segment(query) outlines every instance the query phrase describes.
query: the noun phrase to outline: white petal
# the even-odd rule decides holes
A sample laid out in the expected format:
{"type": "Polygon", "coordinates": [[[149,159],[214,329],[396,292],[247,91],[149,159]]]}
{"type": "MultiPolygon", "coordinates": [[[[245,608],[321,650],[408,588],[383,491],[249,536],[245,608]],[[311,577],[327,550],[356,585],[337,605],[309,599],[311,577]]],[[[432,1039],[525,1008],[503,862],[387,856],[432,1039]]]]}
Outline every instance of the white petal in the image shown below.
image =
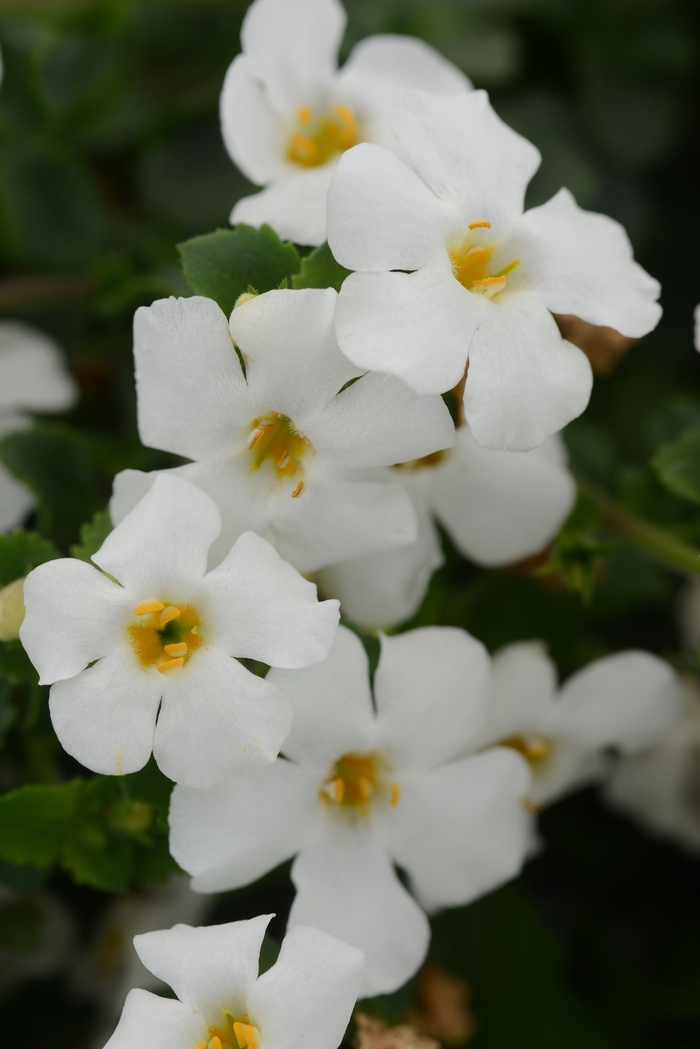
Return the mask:
{"type": "Polygon", "coordinates": [[[172,988],[183,1003],[201,1012],[210,1024],[223,1022],[222,1009],[245,1015],[248,996],[258,974],[259,952],[271,915],[261,915],[250,920],[197,928],[179,924],[168,930],[151,932],[134,937],[134,945],[139,956],[147,968],[172,988]]]}
{"type": "Polygon", "coordinates": [[[241,31],[242,49],[248,58],[254,75],[263,82],[272,103],[280,113],[287,113],[305,105],[315,106],[321,92],[329,87],[336,72],[338,51],[345,27],[346,17],[344,9],[338,0],[296,0],[293,4],[285,0],[257,0],[248,8],[241,31]]]}
{"type": "Polygon", "coordinates": [[[419,900],[427,907],[465,905],[516,875],[522,867],[528,847],[531,820],[523,805],[531,777],[526,762],[516,753],[505,748],[494,748],[489,751],[454,762],[401,783],[401,800],[385,820],[392,858],[408,872],[419,900]]]}
{"type": "Polygon", "coordinates": [[[110,518],[116,527],[136,506],[150,490],[158,474],[156,471],[148,472],[130,469],[126,469],[116,474],[113,480],[113,490],[109,505],[110,518]]]}
{"type": "Polygon", "coordinates": [[[78,385],[66,369],[60,348],[48,335],[20,321],[0,321],[0,410],[15,409],[28,409],[41,412],[62,412],[72,407],[78,399],[78,385]]]}
{"type": "Polygon", "coordinates": [[[468,220],[488,219],[496,227],[510,222],[522,213],[526,186],[540,165],[541,157],[537,148],[506,125],[493,110],[484,91],[463,92],[446,98],[419,91],[412,91],[398,103],[393,113],[391,125],[396,138],[408,150],[413,168],[438,198],[459,204],[468,220]]]}
{"type": "Polygon", "coordinates": [[[554,313],[575,315],[592,324],[612,327],[628,337],[641,337],[656,327],[663,312],[657,302],[661,286],[633,260],[632,248],[624,228],[608,216],[585,211],[579,208],[569,190],[561,189],[549,202],[526,213],[522,227],[534,240],[532,247],[536,253],[527,261],[546,306],[554,313]]]}
{"type": "Polygon", "coordinates": [[[452,210],[439,201],[412,171],[398,158],[382,147],[364,142],[345,152],[338,162],[328,193],[328,242],[334,256],[340,264],[350,269],[378,271],[395,269],[414,270],[425,265],[440,249],[444,250],[453,216],[452,210]]]}
{"type": "Polygon", "coordinates": [[[336,316],[336,331],[341,349],[357,366],[396,375],[419,394],[437,394],[452,388],[462,379],[474,332],[490,318],[489,309],[493,304],[462,287],[454,277],[446,251],[434,257],[430,264],[410,274],[396,272],[351,274],[342,285],[336,316]]]}
{"type": "Polygon", "coordinates": [[[322,569],[318,575],[318,584],[323,595],[339,598],[342,614],[347,618],[366,627],[390,627],[408,619],[417,611],[427,590],[433,572],[443,564],[444,559],[437,531],[423,503],[413,500],[418,520],[418,537],[415,542],[398,548],[342,562],[322,569]]]}
{"type": "Polygon", "coordinates": [[[497,451],[479,447],[464,426],[457,432],[457,447],[444,466],[427,472],[426,491],[436,514],[461,553],[482,565],[492,566],[505,564],[537,553],[554,537],[571,510],[576,496],[576,487],[571,473],[542,448],[523,453],[497,451]]]}
{"type": "Polygon", "coordinates": [[[289,930],[283,942],[278,959],[273,967],[259,977],[249,996],[249,1013],[264,1034],[264,1043],[279,1049],[297,1049],[302,1045],[307,1049],[329,1049],[341,1043],[351,1016],[367,964],[361,951],[316,928],[299,925],[289,930]]]}
{"type": "Polygon", "coordinates": [[[542,766],[534,769],[534,775],[528,791],[528,798],[538,806],[544,807],[576,790],[606,778],[611,769],[611,756],[597,751],[593,751],[588,747],[560,738],[549,741],[553,743],[552,751],[542,766]]]}
{"type": "Polygon", "coordinates": [[[325,774],[333,763],[345,752],[365,752],[373,749],[376,741],[373,707],[369,684],[368,660],[360,639],[346,627],[341,626],[328,656],[323,662],[299,671],[271,669],[267,679],[283,690],[291,700],[294,713],[292,728],[284,746],[285,755],[305,766],[325,774]]]}
{"type": "Polygon", "coordinates": [[[283,157],[286,130],[284,122],[271,106],[263,86],[253,75],[248,57],[239,53],[227,70],[220,100],[220,114],[223,140],[230,156],[246,176],[255,184],[265,185],[284,172],[286,167],[283,157]]]}
{"type": "Polygon", "coordinates": [[[683,708],[683,691],[679,680],[669,663],[647,652],[628,650],[597,660],[572,676],[562,687],[559,699],[557,725],[573,741],[593,747],[617,746],[626,751],[635,751],[647,746],[678,720],[683,708]]]}
{"type": "Polygon", "coordinates": [[[147,494],[110,534],[92,560],[130,591],[139,595],[136,601],[157,598],[175,601],[181,592],[184,597],[189,597],[188,590],[199,585],[206,571],[208,549],[221,530],[221,516],[213,500],[207,494],[181,478],[165,473],[158,475],[147,494]]]}
{"type": "Polygon", "coordinates": [[[369,965],[360,991],[362,998],[391,992],[404,984],[418,969],[426,954],[430,933],[426,916],[401,884],[383,847],[371,832],[343,826],[331,829],[318,844],[299,854],[292,868],[292,879],[297,889],[289,920],[289,928],[300,924],[316,926],[358,947],[366,955],[369,965]]]}
{"type": "Polygon", "coordinates": [[[425,627],[394,636],[382,637],[381,655],[374,679],[374,690],[378,713],[377,720],[380,744],[399,769],[428,769],[464,752],[482,728],[487,712],[490,678],[490,660],[484,646],[465,631],[451,627],[425,627]]]}
{"type": "Polygon", "coordinates": [[[525,642],[505,646],[492,659],[492,701],[490,705],[488,721],[482,737],[483,743],[495,743],[521,733],[541,733],[546,734],[550,731],[555,703],[556,671],[541,642],[525,642]]]}
{"type": "Polygon", "coordinates": [[[122,1015],[115,1032],[106,1044],[105,1049],[190,1049],[207,1036],[207,1027],[204,1018],[182,1003],[139,989],[132,989],[127,996],[122,1015]]]}
{"type": "Polygon", "coordinates": [[[158,765],[169,778],[191,787],[209,787],[242,766],[260,765],[274,760],[290,729],[292,712],[288,698],[271,683],[254,675],[220,649],[206,647],[196,652],[185,666],[162,677],[163,700],[156,728],[153,750],[158,765]]]}
{"type": "Polygon", "coordinates": [[[338,602],[334,601],[317,602],[316,586],[305,579],[289,564],[285,562],[268,542],[251,531],[242,535],[221,565],[206,577],[204,590],[217,624],[218,641],[231,655],[256,659],[277,667],[300,668],[324,659],[333,643],[339,618],[338,602]]]}
{"type": "Polygon", "coordinates": [[[282,239],[303,245],[320,246],[326,239],[326,198],[336,164],[334,159],[326,164],[315,168],[286,171],[284,176],[259,192],[240,199],[234,206],[230,218],[231,224],[244,223],[257,228],[266,223],[272,227],[282,239]]]}
{"type": "Polygon", "coordinates": [[[227,319],[215,301],[197,296],[185,299],[168,298],[137,309],[134,320],[134,348],[138,402],[139,433],[144,444],[193,459],[198,459],[211,452],[213,447],[227,447],[238,435],[239,422],[236,409],[247,402],[247,389],[236,352],[231,342],[227,319]]]}
{"type": "Polygon", "coordinates": [[[694,314],[694,343],[696,350],[700,351],[700,305],[695,307],[694,314]]]}
{"type": "Polygon", "coordinates": [[[155,725],[161,692],[157,674],[147,673],[136,665],[125,644],[72,679],[58,682],[51,688],[49,706],[53,727],[64,749],[86,767],[105,775],[122,775],[134,772],[146,765],[152,751],[155,725]]]}
{"type": "Polygon", "coordinates": [[[279,759],[267,767],[237,771],[211,788],[198,789],[177,785],[172,793],[169,816],[171,853],[178,863],[193,876],[193,888],[198,892],[218,892],[238,888],[257,879],[297,853],[312,836],[319,817],[319,779],[291,761],[279,759]]]}
{"type": "Polygon", "coordinates": [[[349,74],[370,75],[389,80],[403,91],[418,89],[440,95],[454,94],[471,89],[471,82],[460,70],[422,40],[413,37],[394,34],[379,34],[365,38],[355,45],[341,73],[341,84],[349,74]]]}
{"type": "Polygon", "coordinates": [[[513,292],[502,303],[484,302],[490,311],[471,342],[469,369],[464,400],[466,416],[473,436],[479,445],[488,448],[523,452],[536,447],[582,412],[588,404],[592,385],[592,373],[588,359],[581,350],[562,339],[551,315],[534,295],[513,292]]]}
{"type": "Polygon", "coordinates": [[[5,467],[0,464],[0,532],[8,532],[19,526],[35,504],[35,499],[32,492],[22,483],[15,478],[5,467]]]}
{"type": "Polygon", "coordinates": [[[29,574],[24,585],[25,618],[19,630],[22,643],[40,675],[40,683],[45,684],[73,677],[85,668],[89,663],[110,653],[118,642],[125,614],[125,594],[122,589],[91,566],[77,559],[67,558],[45,562],[29,574]]]}

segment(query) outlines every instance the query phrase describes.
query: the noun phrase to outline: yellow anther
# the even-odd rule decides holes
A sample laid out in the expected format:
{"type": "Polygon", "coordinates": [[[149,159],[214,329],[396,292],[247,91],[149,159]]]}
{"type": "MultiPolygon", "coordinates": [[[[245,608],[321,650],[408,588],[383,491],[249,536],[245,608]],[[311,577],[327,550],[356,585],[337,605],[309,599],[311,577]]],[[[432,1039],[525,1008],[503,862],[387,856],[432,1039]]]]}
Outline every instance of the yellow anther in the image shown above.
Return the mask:
{"type": "Polygon", "coordinates": [[[325,164],[333,157],[356,145],[360,133],[353,112],[348,106],[336,105],[330,111],[323,113],[314,113],[310,107],[304,107],[296,112],[296,127],[290,136],[287,148],[287,158],[290,162],[306,167],[315,167],[325,164]]]}
{"type": "Polygon", "coordinates": [[[307,106],[300,108],[297,114],[297,118],[300,124],[307,125],[311,122],[312,112],[310,107],[307,106]]]}
{"type": "Polygon", "coordinates": [[[260,1041],[260,1031],[253,1025],[249,1024],[246,1025],[247,1043],[248,1049],[258,1049],[260,1041]]]}
{"type": "Polygon", "coordinates": [[[304,488],[304,482],[300,480],[298,484],[292,493],[292,498],[297,498],[302,492],[304,488]]]}
{"type": "Polygon", "coordinates": [[[165,607],[163,603],[157,600],[147,600],[140,603],[134,610],[135,615],[139,616],[160,611],[165,607]]]}
{"type": "Polygon", "coordinates": [[[180,642],[178,643],[168,644],[164,646],[164,652],[171,657],[177,657],[184,656],[187,652],[188,647],[186,642],[180,642]]]}
{"type": "Polygon", "coordinates": [[[247,1031],[248,1025],[241,1022],[234,1022],[233,1026],[234,1032],[239,1048],[240,1049],[246,1049],[248,1044],[247,1031]]]}
{"type": "Polygon", "coordinates": [[[194,635],[196,635],[199,633],[198,626],[196,625],[192,627],[190,632],[194,635]]]}
{"type": "Polygon", "coordinates": [[[164,674],[174,670],[179,669],[184,665],[184,657],[178,657],[164,662],[157,665],[157,669],[160,673],[164,674]]]}
{"type": "Polygon", "coordinates": [[[260,440],[264,434],[265,430],[261,427],[256,427],[249,436],[247,443],[247,447],[252,450],[257,444],[260,440]]]}
{"type": "Polygon", "coordinates": [[[478,220],[469,224],[468,228],[471,230],[479,228],[484,228],[491,229],[491,223],[486,220],[478,220]]]}
{"type": "Polygon", "coordinates": [[[390,794],[390,804],[394,806],[398,805],[400,800],[401,794],[400,786],[396,782],[392,782],[389,786],[390,794]]]}
{"type": "Polygon", "coordinates": [[[484,295],[489,298],[503,290],[506,286],[506,276],[494,277],[485,278],[480,280],[473,280],[471,290],[484,295]]]}
{"type": "Polygon", "coordinates": [[[341,778],[337,778],[325,785],[325,792],[331,801],[342,804],[345,794],[345,781],[341,778]]]}
{"type": "Polygon", "coordinates": [[[161,628],[174,619],[178,618],[181,614],[181,610],[174,606],[168,606],[160,615],[160,623],[161,628]]]}
{"type": "Polygon", "coordinates": [[[287,451],[284,451],[278,460],[276,464],[278,469],[282,470],[286,467],[289,462],[289,455],[287,451]]]}
{"type": "Polygon", "coordinates": [[[373,794],[373,786],[369,778],[362,776],[359,779],[358,784],[361,801],[369,801],[373,794]]]}
{"type": "Polygon", "coordinates": [[[196,1044],[195,1049],[207,1049],[207,1045],[205,1041],[201,1041],[196,1044]]]}
{"type": "Polygon", "coordinates": [[[208,1049],[223,1049],[221,1039],[216,1035],[208,1042],[208,1049]]]}

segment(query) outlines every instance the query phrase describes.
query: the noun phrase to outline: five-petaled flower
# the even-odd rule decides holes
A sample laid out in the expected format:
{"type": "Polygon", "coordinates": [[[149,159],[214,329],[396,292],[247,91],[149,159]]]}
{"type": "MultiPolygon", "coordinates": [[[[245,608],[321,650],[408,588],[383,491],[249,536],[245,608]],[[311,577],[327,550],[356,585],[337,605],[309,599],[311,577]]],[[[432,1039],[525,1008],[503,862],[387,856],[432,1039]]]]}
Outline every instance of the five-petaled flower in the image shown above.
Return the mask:
{"type": "Polygon", "coordinates": [[[463,905],[518,873],[525,853],[530,820],[522,804],[531,779],[526,763],[508,748],[493,748],[482,754],[470,753],[486,715],[489,698],[489,658],[481,643],[457,628],[426,628],[382,639],[382,653],[374,681],[374,709],[365,651],[356,634],[341,626],[328,659],[309,670],[294,673],[271,671],[272,679],[289,694],[295,711],[283,758],[264,770],[238,773],[204,792],[176,786],[170,807],[171,850],[178,863],[194,875],[193,889],[209,893],[244,885],[296,854],[291,875],[297,890],[289,924],[312,923],[362,948],[370,963],[361,993],[371,995],[397,989],[420,967],[428,945],[430,926],[416,898],[427,908],[463,905]],[[413,896],[404,888],[392,864],[407,872],[413,896]]]}
{"type": "Polygon", "coordinates": [[[193,928],[184,924],[134,937],[135,949],[146,967],[176,992],[177,1000],[164,998],[143,989],[130,990],[120,1021],[105,1049],[281,1049],[302,1045],[309,1049],[337,1049],[351,1016],[366,963],[361,951],[316,928],[300,926],[290,931],[282,944],[277,962],[259,976],[259,953],[271,914],[217,926],[193,928]]]}
{"type": "Polygon", "coordinates": [[[353,271],[341,288],[336,325],[340,347],[356,365],[398,375],[419,393],[440,393],[458,385],[469,363],[464,395],[466,417],[476,442],[488,448],[521,451],[535,447],[583,411],[588,402],[593,377],[584,352],[562,339],[552,314],[570,314],[634,337],[646,335],[660,320],[659,285],[634,260],[625,230],[610,218],[580,210],[569,192],[563,188],[547,203],[523,213],[525,187],[541,162],[538,150],[500,121],[482,90],[441,99],[415,90],[395,106],[392,119],[393,133],[410,155],[412,169],[382,147],[363,143],[342,155],[328,194],[328,241],[336,260],[353,271]]]}
{"type": "Polygon", "coordinates": [[[275,684],[254,675],[234,657],[248,657],[275,666],[300,667],[324,659],[333,641],[339,616],[337,601],[317,603],[316,590],[255,533],[244,533],[218,568],[206,574],[208,549],[220,531],[220,514],[210,497],[181,478],[159,477],[150,492],[107,538],[92,560],[102,571],[74,558],[52,560],[30,572],[24,587],[26,615],[19,635],[43,682],[52,684],[49,703],[54,730],[65,749],[88,768],[106,774],[127,774],[144,766],[152,751],[161,769],[174,780],[202,787],[220,781],[237,766],[273,762],[291,726],[291,703],[275,684]]]}

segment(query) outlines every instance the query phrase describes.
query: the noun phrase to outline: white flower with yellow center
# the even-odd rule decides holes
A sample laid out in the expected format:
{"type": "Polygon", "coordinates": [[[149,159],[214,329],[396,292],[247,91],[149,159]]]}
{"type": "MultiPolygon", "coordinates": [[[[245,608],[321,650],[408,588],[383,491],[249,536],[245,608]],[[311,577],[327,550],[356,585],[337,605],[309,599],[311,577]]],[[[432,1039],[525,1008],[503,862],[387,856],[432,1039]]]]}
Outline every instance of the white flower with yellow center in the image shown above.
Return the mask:
{"type": "Polygon", "coordinates": [[[120,1023],[104,1049],[283,1049],[303,1045],[307,1049],[335,1049],[340,1044],[352,1012],[366,962],[359,950],[315,928],[300,926],[289,933],[283,942],[277,962],[259,976],[259,953],[271,914],[223,925],[195,928],[183,925],[134,937],[134,946],[145,967],[174,990],[177,1000],[163,998],[142,989],[129,992],[120,1023]]]}
{"type": "Polygon", "coordinates": [[[433,518],[440,522],[461,554],[478,564],[490,567],[508,564],[539,552],[556,534],[575,501],[575,483],[566,466],[566,453],[560,437],[554,435],[539,448],[526,453],[501,452],[478,447],[466,426],[458,428],[456,447],[381,472],[384,479],[400,478],[413,500],[420,526],[417,541],[401,548],[332,565],[318,573],[317,581],[324,594],[339,598],[343,614],[352,621],[372,627],[390,627],[407,619],[417,611],[429,585],[431,575],[443,562],[441,543],[433,518]]]}
{"type": "Polygon", "coordinates": [[[337,55],[346,22],[345,10],[337,0],[255,0],[246,13],[241,34],[242,51],[227,72],[221,99],[221,117],[224,142],[234,162],[253,183],[267,188],[236,203],[230,221],[259,225],[269,222],[281,236],[301,244],[318,245],[326,239],[326,194],[337,160],[346,149],[364,141],[378,142],[398,152],[399,147],[388,126],[388,116],[395,101],[411,88],[420,88],[443,96],[471,89],[469,79],[426,44],[414,38],[388,35],[370,37],[355,47],[341,72],[337,68],[337,55]]]}
{"type": "Polygon", "coordinates": [[[482,745],[509,746],[523,755],[535,773],[529,799],[537,806],[548,804],[570,791],[603,777],[610,767],[605,751],[612,748],[631,754],[646,748],[678,720],[682,709],[682,687],[672,667],[659,657],[643,651],[624,651],[594,661],[570,677],[561,688],[557,688],[556,669],[539,642],[513,644],[498,652],[493,660],[493,696],[488,723],[481,739],[482,745]]]}
{"type": "Polygon", "coordinates": [[[210,497],[182,479],[161,476],[137,507],[113,531],[92,559],[102,571],[74,558],[44,563],[28,575],[24,587],[26,614],[19,635],[44,684],[52,684],[49,703],[54,730],[65,749],[85,766],[102,774],[126,774],[142,768],[152,752],[164,773],[174,780],[201,787],[220,781],[237,766],[273,762],[291,726],[291,703],[275,684],[251,674],[235,657],[252,658],[274,666],[301,667],[325,657],[333,641],[339,616],[337,601],[317,603],[316,588],[283,561],[269,543],[253,533],[244,533],[218,568],[207,574],[207,553],[221,528],[220,514],[210,497]]]}
{"type": "MultiPolygon", "coordinates": [[[[352,556],[401,545],[416,539],[416,519],[411,500],[401,485],[354,479],[362,471],[421,456],[454,443],[454,426],[440,397],[418,397],[395,377],[359,373],[338,350],[332,324],[338,294],[331,290],[272,291],[239,305],[228,320],[214,301],[198,297],[163,300],[136,312],[135,347],[139,432],[144,443],[195,460],[173,471],[212,495],[222,513],[223,530],[210,555],[216,565],[243,531],[250,530],[273,540],[280,554],[303,573],[352,556]],[[243,355],[244,371],[235,348],[243,355]]],[[[153,482],[156,475],[127,471],[117,476],[111,510],[116,522],[128,512],[153,482]]]]}
{"type": "Polygon", "coordinates": [[[416,898],[427,908],[464,905],[516,874],[525,854],[529,824],[523,801],[531,777],[521,757],[502,747],[480,754],[470,753],[487,713],[490,659],[482,645],[463,631],[451,628],[427,628],[384,639],[371,694],[366,654],[358,637],[342,626],[328,658],[311,670],[294,673],[272,671],[273,680],[290,695],[294,710],[293,728],[284,746],[285,757],[264,770],[238,773],[205,792],[176,787],[170,808],[171,850],[180,865],[192,874],[195,891],[212,892],[243,886],[296,854],[291,875],[297,890],[289,924],[311,923],[360,947],[370,964],[361,993],[366,996],[395,990],[418,970],[430,941],[428,921],[416,898]],[[398,878],[394,863],[407,872],[412,896],[398,878]]]}
{"type": "Polygon", "coordinates": [[[590,396],[592,377],[586,354],[561,338],[552,314],[570,314],[636,338],[648,333],[660,319],[659,284],[634,262],[626,231],[611,218],[579,210],[571,194],[563,188],[547,204],[523,212],[525,189],[540,162],[539,150],[500,121],[482,90],[441,99],[415,90],[393,110],[392,131],[410,155],[412,169],[382,147],[365,143],[346,152],[339,162],[328,195],[328,241],[339,263],[353,271],[341,288],[336,325],[341,350],[358,366],[397,375],[420,394],[443,392],[458,385],[469,363],[464,398],[466,417],[476,443],[489,448],[522,451],[533,448],[582,412],[590,396]]]}

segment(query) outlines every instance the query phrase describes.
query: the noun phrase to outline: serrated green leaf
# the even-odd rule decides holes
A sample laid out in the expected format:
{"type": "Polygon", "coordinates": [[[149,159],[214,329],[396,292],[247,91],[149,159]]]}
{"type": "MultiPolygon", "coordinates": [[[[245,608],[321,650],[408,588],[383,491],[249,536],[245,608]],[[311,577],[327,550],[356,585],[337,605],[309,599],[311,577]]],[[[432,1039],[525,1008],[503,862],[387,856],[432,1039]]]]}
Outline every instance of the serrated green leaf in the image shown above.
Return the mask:
{"type": "Polygon", "coordinates": [[[301,267],[300,272],[292,277],[292,285],[294,289],[315,288],[332,288],[339,291],[342,284],[351,271],[344,268],[334,259],[327,242],[317,248],[301,261],[301,267]]]}
{"type": "Polygon", "coordinates": [[[662,446],[650,462],[662,484],[670,491],[696,504],[700,504],[700,426],[685,430],[678,439],[662,446]]]}
{"type": "Polygon", "coordinates": [[[15,864],[34,864],[38,866],[48,866],[58,861],[68,826],[75,816],[82,786],[82,780],[75,780],[60,786],[26,785],[0,797],[0,859],[15,864]]]}
{"type": "Polygon", "coordinates": [[[240,295],[251,288],[260,293],[278,288],[284,280],[289,281],[300,269],[300,257],[292,244],[281,240],[271,227],[264,225],[257,229],[240,223],[234,230],[218,230],[213,233],[199,236],[178,245],[184,271],[194,293],[214,299],[228,317],[240,295]]]}
{"type": "Polygon", "coordinates": [[[96,511],[91,521],[83,523],[80,527],[80,543],[70,546],[70,553],[72,557],[91,563],[92,555],[98,551],[107,537],[113,529],[111,517],[108,509],[96,511]]]}
{"type": "Polygon", "coordinates": [[[4,586],[15,580],[27,575],[32,569],[45,562],[60,557],[60,553],[53,543],[36,533],[19,530],[10,535],[0,535],[0,586],[4,586]]]}

